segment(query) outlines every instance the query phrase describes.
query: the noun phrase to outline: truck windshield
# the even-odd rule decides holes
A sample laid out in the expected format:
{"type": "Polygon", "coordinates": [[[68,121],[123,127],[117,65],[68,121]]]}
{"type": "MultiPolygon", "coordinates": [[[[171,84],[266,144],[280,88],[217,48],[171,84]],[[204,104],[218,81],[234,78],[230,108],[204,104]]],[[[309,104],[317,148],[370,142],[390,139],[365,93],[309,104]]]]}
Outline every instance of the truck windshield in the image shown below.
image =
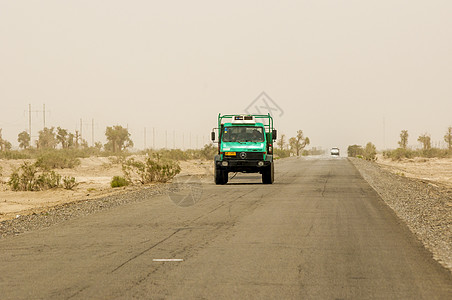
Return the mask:
{"type": "Polygon", "coordinates": [[[264,142],[264,136],[262,127],[247,126],[235,126],[231,127],[225,127],[223,130],[223,134],[222,138],[223,142],[264,142]]]}

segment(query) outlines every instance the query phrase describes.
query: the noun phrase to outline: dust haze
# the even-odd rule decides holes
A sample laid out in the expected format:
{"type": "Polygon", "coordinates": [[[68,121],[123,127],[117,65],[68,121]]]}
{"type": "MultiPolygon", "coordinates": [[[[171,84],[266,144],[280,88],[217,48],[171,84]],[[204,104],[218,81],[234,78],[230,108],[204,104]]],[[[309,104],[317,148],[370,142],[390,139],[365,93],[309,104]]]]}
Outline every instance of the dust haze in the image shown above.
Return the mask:
{"type": "Polygon", "coordinates": [[[293,137],[300,128],[310,137],[311,146],[327,148],[338,146],[344,151],[348,145],[372,142],[380,149],[397,147],[398,136],[402,128],[410,132],[409,145],[417,146],[417,136],[426,132],[431,133],[433,145],[441,145],[447,127],[452,125],[452,92],[450,85],[452,78],[452,3],[448,1],[345,1],[230,1],[226,2],[208,1],[0,1],[0,8],[0,126],[3,130],[3,137],[17,147],[17,133],[28,128],[28,104],[32,106],[32,134],[34,138],[43,126],[43,104],[46,105],[46,126],[60,126],[73,131],[82,127],[90,141],[94,122],[94,139],[104,141],[105,127],[118,124],[129,128],[136,148],[151,147],[198,147],[207,142],[218,113],[241,113],[264,90],[285,113],[275,116],[275,125],[280,133],[293,137]]]}

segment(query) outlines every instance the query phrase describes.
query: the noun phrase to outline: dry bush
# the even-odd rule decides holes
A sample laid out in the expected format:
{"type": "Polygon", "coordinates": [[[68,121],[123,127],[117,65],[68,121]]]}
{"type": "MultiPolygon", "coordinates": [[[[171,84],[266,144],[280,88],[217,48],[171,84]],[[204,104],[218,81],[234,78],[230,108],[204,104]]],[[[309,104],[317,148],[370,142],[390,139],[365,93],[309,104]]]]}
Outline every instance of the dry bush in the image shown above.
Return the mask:
{"type": "Polygon", "coordinates": [[[365,149],[364,147],[364,151],[363,155],[364,159],[371,161],[375,161],[376,159],[376,146],[370,142],[369,141],[366,145],[365,149]]]}
{"type": "Polygon", "coordinates": [[[155,160],[151,158],[146,158],[144,162],[133,159],[135,158],[130,158],[123,163],[122,167],[125,178],[131,183],[137,181],[142,184],[154,182],[166,182],[170,180],[175,176],[180,173],[180,167],[178,163],[170,160],[155,160]]]}
{"type": "MultiPolygon", "coordinates": [[[[61,187],[61,175],[53,171],[43,171],[38,168],[36,164],[32,164],[28,162],[24,162],[19,168],[13,171],[8,182],[9,185],[13,191],[39,191],[61,187]]],[[[77,185],[75,178],[71,177],[72,178],[64,177],[63,180],[63,187],[66,188],[71,187],[70,190],[77,185]]]]}
{"type": "Polygon", "coordinates": [[[129,181],[125,178],[120,176],[114,176],[110,184],[112,188],[120,187],[129,185],[129,181]]]}
{"type": "Polygon", "coordinates": [[[71,190],[77,186],[79,184],[75,181],[77,180],[73,177],[72,177],[67,176],[63,177],[63,188],[67,190],[71,190]]]}
{"type": "Polygon", "coordinates": [[[394,150],[383,151],[383,157],[395,160],[400,160],[404,158],[410,159],[415,157],[436,158],[443,158],[450,157],[451,153],[446,149],[433,148],[425,149],[412,150],[408,149],[398,148],[394,150]]]}
{"type": "Polygon", "coordinates": [[[149,157],[152,157],[158,160],[163,159],[180,161],[184,161],[192,159],[201,159],[212,160],[217,153],[218,149],[215,145],[211,144],[207,144],[201,149],[189,149],[185,150],[177,149],[166,149],[154,150],[148,149],[140,153],[149,157]]]}
{"type": "Polygon", "coordinates": [[[72,154],[66,151],[51,151],[49,152],[44,152],[40,155],[38,157],[36,162],[36,166],[40,168],[48,170],[58,168],[62,169],[65,168],[73,168],[81,164],[80,160],[72,154]]]}

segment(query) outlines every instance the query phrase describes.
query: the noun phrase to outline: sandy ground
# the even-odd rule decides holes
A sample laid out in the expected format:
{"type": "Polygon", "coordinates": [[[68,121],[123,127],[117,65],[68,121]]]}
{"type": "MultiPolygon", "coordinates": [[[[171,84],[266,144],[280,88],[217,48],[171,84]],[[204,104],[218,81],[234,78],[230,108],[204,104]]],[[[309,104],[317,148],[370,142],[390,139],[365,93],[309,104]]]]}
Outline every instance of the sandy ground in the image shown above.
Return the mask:
{"type": "Polygon", "coordinates": [[[452,158],[421,158],[405,159],[398,161],[394,161],[384,158],[380,155],[377,160],[377,163],[383,168],[397,175],[418,179],[429,182],[433,184],[440,185],[450,188],[452,188],[452,158]]]}
{"type": "MultiPolygon", "coordinates": [[[[0,177],[0,221],[14,218],[20,215],[36,213],[50,207],[64,203],[90,199],[94,199],[111,194],[124,192],[142,188],[142,185],[117,188],[114,189],[110,187],[110,182],[113,176],[123,176],[121,165],[114,158],[102,157],[92,157],[88,158],[82,158],[79,166],[73,169],[56,169],[55,171],[63,176],[73,176],[79,184],[72,190],[66,190],[61,188],[44,191],[28,192],[19,192],[11,190],[7,182],[12,171],[20,166],[25,160],[0,160],[0,165],[2,172],[2,177],[0,177]]],[[[211,161],[197,160],[180,162],[181,172],[178,176],[192,175],[202,177],[210,174],[212,166],[211,161]]]]}

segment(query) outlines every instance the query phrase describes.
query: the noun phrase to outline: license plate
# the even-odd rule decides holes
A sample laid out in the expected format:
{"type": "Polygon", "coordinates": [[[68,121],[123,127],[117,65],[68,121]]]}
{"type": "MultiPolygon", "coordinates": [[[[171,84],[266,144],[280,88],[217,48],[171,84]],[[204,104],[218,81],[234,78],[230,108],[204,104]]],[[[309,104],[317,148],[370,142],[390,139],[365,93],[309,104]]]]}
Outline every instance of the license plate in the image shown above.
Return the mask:
{"type": "Polygon", "coordinates": [[[236,156],[236,152],[225,152],[225,155],[228,156],[236,156]]]}

